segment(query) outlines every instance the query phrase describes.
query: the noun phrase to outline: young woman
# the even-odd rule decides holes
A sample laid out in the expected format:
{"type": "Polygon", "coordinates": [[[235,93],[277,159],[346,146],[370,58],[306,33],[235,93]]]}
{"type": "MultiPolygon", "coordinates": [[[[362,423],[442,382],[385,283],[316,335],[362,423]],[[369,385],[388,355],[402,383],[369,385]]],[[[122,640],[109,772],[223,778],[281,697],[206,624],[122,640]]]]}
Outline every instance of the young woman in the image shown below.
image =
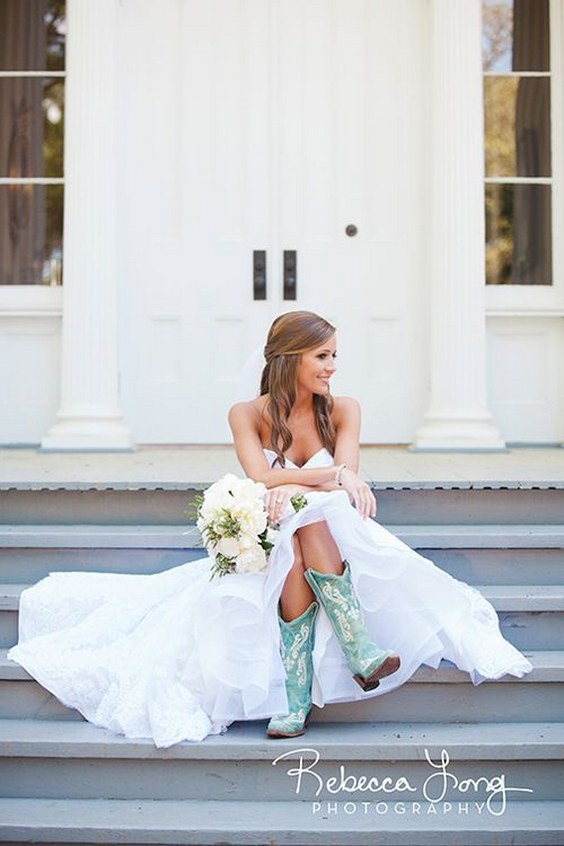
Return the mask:
{"type": "MultiPolygon", "coordinates": [[[[376,501],[369,487],[358,475],[360,406],[353,398],[331,398],[330,379],[336,368],[336,338],[334,326],[310,312],[292,312],[276,318],[270,330],[265,349],[266,364],[261,379],[261,396],[253,401],[235,405],[228,414],[238,458],[247,476],[265,484],[268,489],[266,505],[270,523],[278,524],[287,509],[291,497],[297,493],[344,490],[363,519],[376,516],[376,501]]],[[[362,617],[350,575],[325,519],[298,527],[292,537],[293,563],[283,585],[280,597],[280,621],[290,714],[272,718],[266,732],[272,738],[302,735],[311,709],[312,653],[315,620],[320,602],[325,608],[355,680],[364,691],[376,689],[380,679],[398,670],[401,658],[391,650],[382,650],[371,642],[362,624],[362,617]]]]}
{"type": "Polygon", "coordinates": [[[268,333],[259,397],[235,405],[228,413],[238,458],[247,476],[265,484],[268,516],[280,529],[265,572],[209,579],[213,562],[208,556],[153,575],[86,572],[54,572],[21,594],[18,644],[7,653],[67,706],[78,709],[90,722],[131,738],[151,738],[158,748],[223,732],[235,720],[268,719],[268,737],[293,737],[303,733],[312,706],[379,695],[405,682],[422,663],[437,667],[443,657],[467,671],[475,684],[510,673],[520,677],[532,669],[530,662],[501,636],[495,611],[477,590],[453,578],[416,553],[373,520],[377,505],[370,489],[358,474],[360,408],[353,398],[332,398],[329,385],[336,366],[336,331],[331,324],[311,312],[297,311],[277,317],[268,333]],[[288,500],[295,493],[304,493],[308,504],[296,512],[288,500]]]}
{"type": "MultiPolygon", "coordinates": [[[[533,667],[522,655],[501,636],[495,611],[477,591],[447,575],[369,519],[376,515],[376,501],[369,487],[358,475],[360,408],[355,399],[330,395],[330,380],[336,368],[336,329],[314,313],[299,311],[280,315],[271,326],[264,352],[266,362],[261,379],[261,395],[252,401],[235,405],[228,414],[238,458],[247,476],[264,483],[268,489],[266,504],[271,522],[282,521],[284,540],[291,536],[292,560],[280,590],[279,620],[289,711],[271,718],[266,733],[273,738],[302,735],[312,705],[312,679],[316,704],[359,697],[351,688],[350,675],[363,691],[381,693],[404,682],[422,662],[436,666],[444,656],[470,672],[475,682],[511,673],[521,676],[533,667]],[[291,495],[305,492],[309,503],[304,512],[284,521],[291,495]],[[333,491],[345,491],[346,495],[326,495],[333,491]]],[[[272,565],[280,566],[281,555],[272,554],[272,565]]]]}

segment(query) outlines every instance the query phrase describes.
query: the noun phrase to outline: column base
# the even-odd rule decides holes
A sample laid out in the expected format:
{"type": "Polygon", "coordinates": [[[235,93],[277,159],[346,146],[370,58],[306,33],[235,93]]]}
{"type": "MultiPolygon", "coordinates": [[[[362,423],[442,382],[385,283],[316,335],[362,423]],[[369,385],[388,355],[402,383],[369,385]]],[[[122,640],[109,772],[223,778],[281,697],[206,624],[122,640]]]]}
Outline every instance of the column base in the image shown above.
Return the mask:
{"type": "Polygon", "coordinates": [[[507,451],[505,443],[490,414],[464,415],[432,414],[425,415],[423,426],[417,430],[411,449],[415,451],[475,451],[479,452],[490,451],[507,451]]]}
{"type": "Polygon", "coordinates": [[[136,447],[132,434],[123,422],[120,414],[92,415],[73,415],[59,413],[57,422],[42,440],[39,451],[44,452],[83,451],[88,452],[133,451],[136,447]]]}

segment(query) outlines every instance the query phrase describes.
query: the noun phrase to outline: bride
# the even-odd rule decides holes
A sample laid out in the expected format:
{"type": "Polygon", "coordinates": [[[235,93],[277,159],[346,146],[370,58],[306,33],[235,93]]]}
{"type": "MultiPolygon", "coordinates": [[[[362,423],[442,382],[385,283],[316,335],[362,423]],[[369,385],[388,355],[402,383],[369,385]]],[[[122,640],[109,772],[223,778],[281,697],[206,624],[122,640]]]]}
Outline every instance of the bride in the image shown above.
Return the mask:
{"type": "Polygon", "coordinates": [[[209,580],[213,561],[208,556],[153,575],[55,571],[21,594],[18,644],[7,653],[65,705],[78,710],[90,722],[130,738],[150,738],[159,748],[224,732],[233,721],[268,719],[267,736],[274,738],[303,735],[312,706],[378,696],[404,683],[422,663],[436,668],[444,658],[468,672],[474,685],[509,673],[521,677],[533,669],[529,661],[501,635],[494,607],[474,588],[451,577],[375,522],[376,502],[370,488],[358,475],[360,410],[357,400],[330,395],[330,379],[336,368],[336,329],[312,312],[298,311],[281,315],[272,323],[265,347],[259,397],[233,406],[228,415],[238,459],[246,475],[265,484],[268,519],[280,529],[266,572],[227,575],[209,580]],[[308,503],[296,513],[290,504],[291,496],[303,492],[308,503]]]}

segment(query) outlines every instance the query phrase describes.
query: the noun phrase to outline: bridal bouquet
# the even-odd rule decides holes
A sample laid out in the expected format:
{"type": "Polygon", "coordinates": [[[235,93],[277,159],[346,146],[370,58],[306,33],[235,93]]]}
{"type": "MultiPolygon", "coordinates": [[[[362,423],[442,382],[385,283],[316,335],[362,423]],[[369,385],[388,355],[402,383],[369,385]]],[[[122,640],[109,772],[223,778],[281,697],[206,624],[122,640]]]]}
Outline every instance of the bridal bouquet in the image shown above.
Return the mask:
{"type": "MultiPolygon", "coordinates": [[[[198,506],[196,524],[202,536],[205,548],[215,561],[211,577],[231,573],[255,573],[263,571],[267,565],[267,560],[276,540],[277,530],[268,525],[264,499],[267,490],[264,484],[255,482],[251,479],[241,479],[232,474],[227,474],[208,488],[203,495],[196,498],[198,506]]],[[[290,500],[296,512],[307,503],[304,496],[296,495],[290,500]]]]}

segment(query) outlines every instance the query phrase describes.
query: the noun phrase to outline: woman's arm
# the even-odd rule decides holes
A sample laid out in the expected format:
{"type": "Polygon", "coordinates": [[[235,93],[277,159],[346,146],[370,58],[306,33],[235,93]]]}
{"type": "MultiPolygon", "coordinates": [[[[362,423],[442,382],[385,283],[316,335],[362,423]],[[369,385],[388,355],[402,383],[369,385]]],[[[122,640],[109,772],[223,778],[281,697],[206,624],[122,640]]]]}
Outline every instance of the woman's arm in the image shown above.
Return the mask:
{"type": "MultiPolygon", "coordinates": [[[[335,465],[339,466],[345,463],[346,467],[341,472],[341,489],[345,489],[362,517],[375,516],[376,512],[376,500],[368,484],[358,476],[359,454],[359,446],[361,415],[360,405],[357,400],[349,397],[335,398],[333,417],[336,429],[335,460],[335,465]]],[[[328,490],[340,489],[333,480],[317,489],[328,490]]]]}
{"type": "MultiPolygon", "coordinates": [[[[257,410],[249,403],[238,403],[231,408],[228,418],[233,434],[237,457],[247,476],[264,484],[268,488],[267,507],[272,517],[276,512],[270,490],[290,486],[306,486],[315,490],[345,490],[361,516],[376,516],[376,501],[368,485],[357,475],[359,454],[360,404],[352,398],[337,398],[333,411],[336,432],[335,465],[347,464],[341,475],[341,487],[335,484],[335,467],[331,466],[312,469],[271,469],[265,457],[260,437],[260,419],[257,410]]],[[[282,500],[276,499],[281,509],[291,489],[287,488],[282,500]]]]}
{"type": "MultiPolygon", "coordinates": [[[[343,464],[356,475],[358,471],[359,459],[359,443],[361,414],[360,405],[357,400],[347,397],[335,398],[333,414],[336,432],[336,439],[334,461],[335,467],[343,464]]],[[[312,490],[332,491],[342,489],[334,480],[334,476],[330,481],[310,486],[312,490]]]]}
{"type": "Polygon", "coordinates": [[[335,474],[335,468],[331,466],[307,469],[300,469],[270,468],[264,453],[259,433],[259,425],[258,412],[248,403],[242,402],[234,405],[229,411],[228,419],[233,435],[237,457],[246,475],[255,481],[263,483],[267,488],[271,488],[289,484],[312,487],[332,481],[335,474]]]}

